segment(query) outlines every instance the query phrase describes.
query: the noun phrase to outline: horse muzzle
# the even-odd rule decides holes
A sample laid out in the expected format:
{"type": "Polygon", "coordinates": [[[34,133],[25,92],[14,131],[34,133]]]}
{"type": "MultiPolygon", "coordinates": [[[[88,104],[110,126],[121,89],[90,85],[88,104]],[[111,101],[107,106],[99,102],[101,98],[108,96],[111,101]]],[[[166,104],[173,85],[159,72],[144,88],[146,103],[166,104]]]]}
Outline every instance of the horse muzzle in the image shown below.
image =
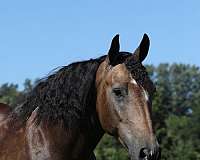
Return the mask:
{"type": "Polygon", "coordinates": [[[156,146],[148,148],[147,147],[145,148],[146,147],[139,148],[135,148],[133,149],[135,150],[132,150],[133,148],[132,148],[133,147],[129,148],[129,155],[131,160],[160,160],[161,158],[161,149],[158,144],[157,146],[156,144],[156,146]],[[131,152],[131,150],[133,151],[134,152],[131,152]]]}
{"type": "Polygon", "coordinates": [[[161,149],[159,146],[158,148],[152,149],[143,148],[140,150],[139,159],[140,160],[160,160],[161,158],[161,149]]]}

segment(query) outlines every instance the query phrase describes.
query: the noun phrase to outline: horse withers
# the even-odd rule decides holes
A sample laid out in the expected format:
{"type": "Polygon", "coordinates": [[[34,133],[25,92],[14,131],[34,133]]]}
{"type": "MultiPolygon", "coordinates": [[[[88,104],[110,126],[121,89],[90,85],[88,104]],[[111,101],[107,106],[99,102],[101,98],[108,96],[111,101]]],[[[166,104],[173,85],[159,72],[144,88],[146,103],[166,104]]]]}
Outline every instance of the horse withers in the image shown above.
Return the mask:
{"type": "Polygon", "coordinates": [[[116,35],[113,39],[109,50],[108,55],[86,61],[78,62],[63,67],[54,73],[43,79],[39,82],[29,94],[24,102],[13,110],[0,115],[3,115],[0,124],[0,130],[3,136],[0,139],[0,159],[4,160],[94,160],[95,158],[93,151],[104,134],[107,133],[113,136],[120,141],[123,146],[128,150],[131,160],[160,160],[160,154],[159,147],[154,134],[151,117],[151,99],[155,88],[152,82],[149,78],[145,68],[141,63],[147,55],[149,47],[149,37],[145,34],[139,46],[134,53],[122,52],[119,51],[119,35],[116,35]]]}

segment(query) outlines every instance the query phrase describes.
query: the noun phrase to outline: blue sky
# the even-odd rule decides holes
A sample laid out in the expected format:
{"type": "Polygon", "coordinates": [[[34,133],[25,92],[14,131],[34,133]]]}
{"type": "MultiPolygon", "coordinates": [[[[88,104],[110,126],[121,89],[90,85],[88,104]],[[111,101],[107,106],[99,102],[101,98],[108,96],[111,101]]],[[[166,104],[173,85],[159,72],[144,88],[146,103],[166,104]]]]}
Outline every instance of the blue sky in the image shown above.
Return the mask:
{"type": "Polygon", "coordinates": [[[97,57],[106,53],[109,47],[111,39],[115,34],[119,33],[121,41],[121,50],[133,52],[142,38],[143,33],[147,33],[151,40],[151,46],[150,51],[145,63],[158,65],[159,63],[166,62],[171,63],[175,62],[193,64],[200,66],[200,8],[200,0],[169,0],[165,1],[155,0],[126,0],[122,1],[116,0],[69,0],[65,1],[37,0],[32,1],[22,0],[15,1],[8,0],[6,1],[0,1],[0,84],[7,82],[20,84],[20,88],[26,78],[34,79],[38,77],[43,77],[48,74],[51,70],[59,66],[65,65],[75,61],[84,60],[97,57]]]}

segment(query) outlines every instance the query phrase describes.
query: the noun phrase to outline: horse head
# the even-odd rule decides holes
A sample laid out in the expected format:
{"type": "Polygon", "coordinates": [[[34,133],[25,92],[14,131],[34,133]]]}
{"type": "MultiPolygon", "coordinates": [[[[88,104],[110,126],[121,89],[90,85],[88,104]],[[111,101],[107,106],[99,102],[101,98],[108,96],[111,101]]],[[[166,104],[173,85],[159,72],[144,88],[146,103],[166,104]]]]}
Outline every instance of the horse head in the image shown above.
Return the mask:
{"type": "Polygon", "coordinates": [[[113,39],[107,57],[104,62],[102,62],[98,69],[96,76],[97,98],[97,103],[96,108],[101,125],[105,132],[117,138],[121,143],[127,150],[132,160],[158,160],[160,156],[159,146],[155,136],[152,124],[151,109],[152,105],[151,100],[153,94],[155,90],[155,86],[148,76],[145,68],[142,64],[142,62],[146,57],[148,53],[150,42],[148,37],[145,33],[139,46],[134,53],[120,52],[119,35],[116,35],[113,39]],[[119,56],[123,54],[128,56],[124,59],[119,56]]]}

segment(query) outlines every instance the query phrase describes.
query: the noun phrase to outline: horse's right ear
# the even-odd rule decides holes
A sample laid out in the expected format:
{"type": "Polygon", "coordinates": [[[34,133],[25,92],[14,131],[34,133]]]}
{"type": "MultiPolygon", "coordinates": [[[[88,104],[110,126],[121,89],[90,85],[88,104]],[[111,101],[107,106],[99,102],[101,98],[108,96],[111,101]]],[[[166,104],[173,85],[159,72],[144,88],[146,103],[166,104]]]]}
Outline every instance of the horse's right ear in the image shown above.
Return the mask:
{"type": "Polygon", "coordinates": [[[150,44],[150,42],[149,38],[147,34],[144,34],[144,35],[141,42],[139,46],[134,53],[134,55],[137,61],[141,62],[142,64],[142,62],[146,57],[147,56],[150,44]]]}
{"type": "Polygon", "coordinates": [[[115,57],[119,52],[120,48],[119,39],[119,34],[117,34],[112,40],[110,48],[108,54],[109,60],[109,64],[112,65],[114,63],[115,57]]]}

